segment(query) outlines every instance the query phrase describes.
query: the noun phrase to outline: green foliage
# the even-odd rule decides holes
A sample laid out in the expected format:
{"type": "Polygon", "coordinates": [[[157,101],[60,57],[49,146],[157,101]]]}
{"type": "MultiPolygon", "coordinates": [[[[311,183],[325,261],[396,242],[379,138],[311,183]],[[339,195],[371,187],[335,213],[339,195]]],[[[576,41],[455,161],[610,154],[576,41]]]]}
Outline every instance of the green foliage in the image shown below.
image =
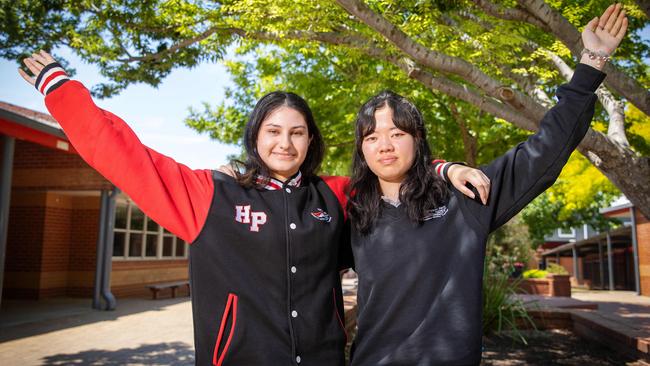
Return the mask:
{"type": "Polygon", "coordinates": [[[516,296],[516,291],[522,279],[511,280],[508,274],[501,271],[491,271],[488,265],[484,266],[483,285],[483,310],[482,308],[483,322],[482,329],[484,335],[489,335],[495,333],[502,333],[520,340],[526,345],[526,341],[520,329],[529,325],[535,329],[535,324],[529,315],[522,300],[516,296]]]}
{"type": "MultiPolygon", "coordinates": [[[[352,17],[333,0],[229,0],[216,2],[200,0],[97,0],[65,1],[0,0],[0,57],[17,60],[40,48],[69,47],[85,61],[97,65],[109,82],[92,87],[95,96],[108,97],[137,82],[157,86],[174,68],[191,68],[202,62],[225,62],[235,86],[225,91],[226,103],[215,105],[205,102],[202,108],[191,110],[185,124],[222,142],[240,143],[247,116],[258,98],[269,91],[281,89],[297,92],[308,100],[325,138],[328,153],[321,171],[326,174],[347,174],[354,139],[352,126],[358,107],[372,95],[384,89],[391,89],[411,99],[423,111],[435,155],[450,160],[474,160],[479,164],[487,163],[530,134],[506,122],[480,112],[478,108],[435,91],[413,80],[385,59],[369,56],[358,48],[371,47],[382,49],[389,55],[399,55],[400,51],[376,32],[352,17]],[[297,31],[359,38],[357,45],[320,43],[294,37],[297,31]],[[464,145],[460,135],[461,122],[475,141],[476,149],[464,145]]],[[[551,35],[529,24],[498,19],[482,12],[473,1],[370,0],[365,2],[423,46],[470,62],[505,85],[515,85],[522,79],[551,96],[563,81],[540,47],[557,53],[571,66],[576,65],[566,47],[551,35]]],[[[551,225],[587,222],[614,194],[613,186],[604,179],[595,179],[591,171],[578,167],[575,174],[535,202],[523,217],[537,243],[551,225]],[[579,195],[575,188],[586,182],[591,182],[579,195]]],[[[617,51],[613,61],[619,69],[646,85],[650,82],[650,68],[644,60],[650,57],[650,45],[638,33],[650,23],[633,0],[624,0],[630,19],[629,36],[617,51]]],[[[612,2],[603,0],[546,0],[573,24],[583,25],[612,2]]],[[[647,116],[628,106],[628,136],[633,149],[647,156],[650,148],[647,116]]],[[[515,0],[495,0],[496,4],[508,8],[519,6],[515,0]]],[[[606,121],[606,114],[599,107],[596,120],[606,121]]],[[[472,88],[457,77],[445,75],[451,79],[472,88]]],[[[597,228],[607,225],[601,222],[588,222],[597,228]]]]}
{"type": "Polygon", "coordinates": [[[566,229],[587,224],[599,231],[605,231],[615,227],[620,224],[619,220],[604,218],[598,210],[608,205],[622,193],[596,168],[592,165],[580,153],[574,152],[554,185],[528,205],[522,212],[522,219],[528,226],[532,243],[537,246],[544,242],[544,236],[551,234],[555,229],[560,228],[566,229]]]}
{"type": "Polygon", "coordinates": [[[509,274],[515,269],[515,263],[527,263],[531,257],[531,247],[530,240],[528,236],[528,227],[521,219],[519,214],[506,224],[491,234],[488,240],[488,249],[486,254],[488,261],[488,265],[492,271],[502,271],[509,274]]]}
{"type": "Polygon", "coordinates": [[[548,263],[546,269],[547,272],[552,274],[563,275],[567,275],[569,274],[567,270],[562,266],[558,264],[554,263],[548,263]]]}
{"type": "Polygon", "coordinates": [[[522,275],[524,279],[537,279],[546,278],[549,273],[548,271],[544,270],[531,269],[531,270],[524,271],[522,275]]]}

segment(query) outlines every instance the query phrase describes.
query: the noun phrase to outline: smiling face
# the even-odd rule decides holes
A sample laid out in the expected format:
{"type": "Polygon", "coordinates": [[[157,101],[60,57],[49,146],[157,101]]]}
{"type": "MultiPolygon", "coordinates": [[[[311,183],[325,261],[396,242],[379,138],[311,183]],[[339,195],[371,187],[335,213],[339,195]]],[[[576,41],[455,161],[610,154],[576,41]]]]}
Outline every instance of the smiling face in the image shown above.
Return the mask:
{"type": "Polygon", "coordinates": [[[393,110],[385,104],[384,106],[376,110],[374,116],[376,121],[374,131],[363,137],[362,148],[363,156],[369,168],[378,178],[380,182],[393,183],[401,183],[405,178],[415,159],[415,140],[412,135],[397,128],[393,121],[393,110]]]}
{"type": "Polygon", "coordinates": [[[280,106],[269,114],[262,122],[257,136],[256,147],[259,156],[268,169],[272,177],[280,180],[285,181],[297,173],[306,157],[311,139],[309,135],[307,123],[303,115],[295,109],[285,106],[280,106]]]}

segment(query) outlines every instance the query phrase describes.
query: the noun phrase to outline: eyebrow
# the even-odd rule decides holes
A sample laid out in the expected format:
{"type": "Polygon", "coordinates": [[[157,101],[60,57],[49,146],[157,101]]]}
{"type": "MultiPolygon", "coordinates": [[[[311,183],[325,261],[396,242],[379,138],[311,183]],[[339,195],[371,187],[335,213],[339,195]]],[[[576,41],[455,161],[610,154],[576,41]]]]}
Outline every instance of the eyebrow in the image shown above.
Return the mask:
{"type": "MultiPolygon", "coordinates": [[[[261,127],[268,127],[283,128],[283,126],[277,124],[269,123],[261,127]]],[[[301,125],[297,126],[290,127],[290,129],[305,129],[308,127],[301,125]]]]}

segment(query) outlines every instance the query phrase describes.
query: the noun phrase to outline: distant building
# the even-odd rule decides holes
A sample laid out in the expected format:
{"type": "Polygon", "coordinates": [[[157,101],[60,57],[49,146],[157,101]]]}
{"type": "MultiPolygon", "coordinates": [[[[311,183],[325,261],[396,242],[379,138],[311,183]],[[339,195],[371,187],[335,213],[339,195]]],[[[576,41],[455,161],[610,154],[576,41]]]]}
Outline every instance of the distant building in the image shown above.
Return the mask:
{"type": "Polygon", "coordinates": [[[607,232],[600,233],[588,226],[566,230],[559,229],[547,238],[542,246],[542,251],[541,255],[545,264],[552,263],[557,263],[561,265],[571,274],[573,284],[593,289],[620,290],[632,290],[642,295],[650,296],[650,221],[646,218],[626,199],[622,197],[607,208],[600,210],[605,217],[616,218],[624,223],[621,227],[607,232]]]}
{"type": "Polygon", "coordinates": [[[113,257],[109,262],[112,268],[108,274],[111,291],[116,297],[147,294],[146,284],[188,279],[188,245],[165,230],[147,217],[123,193],[109,198],[115,187],[84,162],[71,145],[58,124],[49,115],[0,101],[0,147],[3,151],[1,167],[0,190],[10,199],[0,205],[0,223],[9,221],[0,227],[0,249],[0,280],[3,298],[39,299],[44,297],[67,296],[92,297],[103,254],[97,251],[98,237],[114,238],[113,257]],[[107,216],[107,206],[114,199],[115,218],[107,216]],[[110,232],[102,228],[114,228],[110,232]]]}

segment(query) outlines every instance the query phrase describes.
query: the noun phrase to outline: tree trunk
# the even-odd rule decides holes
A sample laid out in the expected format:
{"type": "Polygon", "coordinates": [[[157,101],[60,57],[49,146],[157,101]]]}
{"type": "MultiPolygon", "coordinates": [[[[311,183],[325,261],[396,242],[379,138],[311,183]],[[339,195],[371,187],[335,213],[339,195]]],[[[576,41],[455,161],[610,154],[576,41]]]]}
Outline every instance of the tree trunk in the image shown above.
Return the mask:
{"type": "Polygon", "coordinates": [[[453,117],[459,126],[461,132],[461,136],[463,141],[464,153],[464,157],[465,161],[469,166],[476,167],[477,153],[477,138],[471,134],[463,117],[459,112],[455,103],[451,102],[449,108],[453,117]]]}

